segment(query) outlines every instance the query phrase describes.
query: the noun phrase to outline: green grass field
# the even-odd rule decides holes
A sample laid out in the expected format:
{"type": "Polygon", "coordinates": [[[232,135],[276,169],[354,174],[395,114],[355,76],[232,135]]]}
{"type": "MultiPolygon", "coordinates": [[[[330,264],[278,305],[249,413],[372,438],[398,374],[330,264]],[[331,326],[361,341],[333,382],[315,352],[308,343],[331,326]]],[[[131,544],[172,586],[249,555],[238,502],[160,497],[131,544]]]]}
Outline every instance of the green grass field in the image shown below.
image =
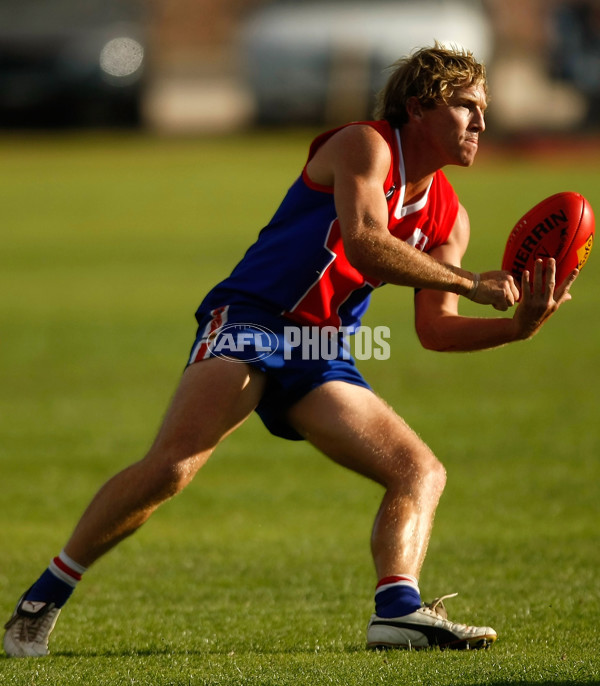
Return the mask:
{"type": "MultiPolygon", "coordinates": [[[[2,686],[125,685],[344,685],[600,684],[599,443],[600,256],[594,254],[573,289],[573,298],[533,341],[483,353],[445,356],[420,349],[412,327],[411,292],[387,286],[376,295],[365,324],[390,326],[392,359],[360,363],[370,382],[430,444],[448,468],[448,486],[440,506],[420,586],[427,598],[459,590],[448,606],[455,620],[493,625],[501,638],[486,652],[369,653],[363,647],[375,581],[367,542],[380,488],[330,463],[306,444],[275,440],[254,417],[225,443],[185,493],[164,506],[141,531],[93,567],[62,614],[51,642],[52,656],[41,660],[0,660],[2,686]]],[[[82,509],[103,481],[145,452],[182,370],[194,333],[193,311],[206,290],[229,270],[270,215],[303,162],[310,132],[258,134],[213,140],[166,140],[138,137],[1,138],[2,248],[0,252],[0,457],[2,525],[0,529],[0,616],[7,619],[17,598],[61,548],[82,509]]],[[[578,189],[600,211],[600,172],[594,163],[483,157],[473,169],[448,171],[471,215],[473,234],[465,265],[480,271],[498,267],[508,230],[531,205],[553,192],[578,189]]],[[[482,310],[466,302],[466,314],[482,310]]]]}

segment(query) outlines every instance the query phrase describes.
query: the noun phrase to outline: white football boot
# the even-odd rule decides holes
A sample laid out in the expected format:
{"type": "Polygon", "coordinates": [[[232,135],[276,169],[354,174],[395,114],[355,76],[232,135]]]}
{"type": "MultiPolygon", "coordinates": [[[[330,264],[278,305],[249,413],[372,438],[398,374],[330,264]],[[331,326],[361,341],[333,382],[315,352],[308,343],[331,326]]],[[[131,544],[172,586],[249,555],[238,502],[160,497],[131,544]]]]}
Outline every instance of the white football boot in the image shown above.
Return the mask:
{"type": "Polygon", "coordinates": [[[9,657],[39,657],[49,655],[48,640],[54,627],[61,610],[52,603],[25,600],[21,599],[17,605],[11,618],[5,625],[6,631],[3,642],[4,650],[9,657]]]}
{"type": "Polygon", "coordinates": [[[497,638],[496,632],[491,627],[476,627],[453,622],[448,619],[443,600],[456,596],[456,593],[437,598],[431,603],[425,603],[413,613],[397,618],[383,618],[373,615],[367,628],[367,647],[373,649],[387,649],[392,648],[409,649],[418,649],[433,648],[462,650],[488,648],[497,638]]]}

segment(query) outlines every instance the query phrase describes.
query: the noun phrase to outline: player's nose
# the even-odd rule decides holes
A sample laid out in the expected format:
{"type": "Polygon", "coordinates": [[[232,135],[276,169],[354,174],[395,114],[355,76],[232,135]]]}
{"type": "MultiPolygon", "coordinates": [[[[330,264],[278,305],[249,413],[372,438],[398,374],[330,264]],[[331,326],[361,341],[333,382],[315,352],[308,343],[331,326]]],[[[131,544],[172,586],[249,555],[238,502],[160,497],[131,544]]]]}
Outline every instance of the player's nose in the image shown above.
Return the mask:
{"type": "Polygon", "coordinates": [[[485,118],[483,110],[480,107],[475,108],[471,124],[473,128],[479,132],[484,132],[486,127],[485,124],[485,118]]]}

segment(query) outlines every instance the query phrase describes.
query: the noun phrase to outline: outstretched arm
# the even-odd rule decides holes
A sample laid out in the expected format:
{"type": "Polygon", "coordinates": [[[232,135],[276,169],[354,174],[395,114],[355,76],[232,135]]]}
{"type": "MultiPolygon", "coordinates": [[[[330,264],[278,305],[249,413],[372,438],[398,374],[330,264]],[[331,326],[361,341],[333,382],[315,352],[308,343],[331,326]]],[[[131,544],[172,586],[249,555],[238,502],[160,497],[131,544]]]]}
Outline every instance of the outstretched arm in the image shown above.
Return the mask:
{"type": "MultiPolygon", "coordinates": [[[[549,317],[557,311],[561,304],[571,299],[570,288],[578,274],[576,269],[557,287],[555,283],[555,263],[551,258],[544,267],[541,259],[536,263],[533,276],[524,271],[521,283],[521,298],[512,318],[488,318],[466,317],[458,314],[458,296],[451,293],[443,293],[430,290],[422,290],[415,295],[415,323],[419,339],[425,348],[440,351],[472,351],[498,347],[514,341],[532,338],[549,317]]],[[[459,264],[465,252],[469,234],[468,216],[462,208],[448,243],[436,249],[434,253],[437,258],[459,264]]],[[[481,275],[483,287],[489,273],[481,275]]],[[[479,302],[478,293],[473,300],[479,302]]]]}

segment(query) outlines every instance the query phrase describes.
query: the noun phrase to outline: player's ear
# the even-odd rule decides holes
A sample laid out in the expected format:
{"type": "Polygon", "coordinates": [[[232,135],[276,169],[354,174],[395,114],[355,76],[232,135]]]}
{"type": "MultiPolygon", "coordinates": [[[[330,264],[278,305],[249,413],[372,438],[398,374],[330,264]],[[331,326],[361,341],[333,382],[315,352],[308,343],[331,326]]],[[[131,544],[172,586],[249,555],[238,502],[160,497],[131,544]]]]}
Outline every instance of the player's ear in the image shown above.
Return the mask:
{"type": "Polygon", "coordinates": [[[406,103],[406,109],[409,119],[420,119],[423,114],[423,108],[421,103],[416,96],[411,96],[406,103]]]}

